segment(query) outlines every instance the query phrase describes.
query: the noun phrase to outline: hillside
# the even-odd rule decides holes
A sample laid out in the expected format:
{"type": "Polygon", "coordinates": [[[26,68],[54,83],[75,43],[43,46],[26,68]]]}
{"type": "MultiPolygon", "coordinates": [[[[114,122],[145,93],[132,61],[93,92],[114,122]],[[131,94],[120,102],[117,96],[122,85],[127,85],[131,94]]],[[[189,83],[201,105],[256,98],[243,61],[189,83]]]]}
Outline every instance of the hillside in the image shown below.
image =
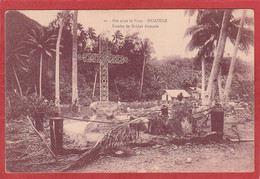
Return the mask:
{"type": "Polygon", "coordinates": [[[25,33],[27,33],[33,29],[38,28],[42,28],[42,26],[37,22],[29,18],[21,13],[13,10],[11,11],[6,12],[5,17],[5,32],[6,42],[9,43],[14,44],[22,40],[22,36],[23,37],[25,33]]]}

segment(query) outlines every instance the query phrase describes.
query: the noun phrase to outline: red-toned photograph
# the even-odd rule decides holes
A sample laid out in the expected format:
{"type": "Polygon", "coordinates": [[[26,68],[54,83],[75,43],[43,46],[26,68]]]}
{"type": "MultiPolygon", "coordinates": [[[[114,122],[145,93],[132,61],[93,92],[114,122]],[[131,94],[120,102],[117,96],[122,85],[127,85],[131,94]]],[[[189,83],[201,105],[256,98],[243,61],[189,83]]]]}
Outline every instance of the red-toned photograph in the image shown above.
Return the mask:
{"type": "Polygon", "coordinates": [[[47,178],[54,177],[69,178],[73,177],[108,178],[170,178],[174,177],[185,178],[195,177],[202,178],[259,178],[259,126],[257,109],[258,99],[257,55],[256,51],[259,39],[257,33],[259,12],[244,2],[237,6],[219,1],[219,8],[214,2],[191,6],[188,2],[183,3],[164,3],[160,5],[145,3],[140,6],[127,5],[118,3],[113,6],[107,2],[100,6],[98,1],[89,6],[90,2],[76,2],[73,6],[69,1],[52,6],[46,2],[42,7],[36,2],[20,3],[13,1],[2,1],[1,6],[1,51],[5,55],[1,55],[1,103],[3,107],[1,113],[1,159],[0,178],[30,178],[34,177],[47,178]]]}

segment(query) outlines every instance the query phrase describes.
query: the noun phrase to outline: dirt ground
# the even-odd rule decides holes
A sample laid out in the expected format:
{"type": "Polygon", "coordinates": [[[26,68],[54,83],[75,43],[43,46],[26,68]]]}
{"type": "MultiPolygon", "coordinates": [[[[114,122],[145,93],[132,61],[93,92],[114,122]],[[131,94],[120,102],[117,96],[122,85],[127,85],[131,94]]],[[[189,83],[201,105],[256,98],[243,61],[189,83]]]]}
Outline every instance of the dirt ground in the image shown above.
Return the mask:
{"type": "MultiPolygon", "coordinates": [[[[206,144],[198,144],[172,145],[158,145],[150,147],[138,147],[132,148],[132,156],[126,157],[100,156],[99,159],[88,165],[69,172],[92,173],[132,172],[134,173],[139,172],[143,173],[150,172],[254,172],[254,141],[246,142],[226,142],[206,144]]],[[[6,123],[6,167],[8,172],[57,172],[62,168],[78,158],[80,155],[69,155],[59,156],[58,163],[53,160],[44,146],[30,126],[25,120],[15,120],[6,123]]],[[[232,131],[231,126],[236,125],[238,131],[241,139],[254,139],[254,121],[251,119],[233,117],[238,115],[236,115],[226,114],[225,118],[224,131],[225,137],[238,138],[232,131]]],[[[50,144],[47,128],[44,135],[50,144]]],[[[65,148],[70,148],[68,141],[64,141],[65,148]]],[[[88,113],[87,109],[83,113],[88,113]]]]}
{"type": "MultiPolygon", "coordinates": [[[[227,142],[225,141],[220,143],[202,144],[197,144],[173,145],[158,145],[151,147],[137,147],[132,149],[134,154],[128,157],[101,156],[98,160],[87,166],[71,172],[96,173],[130,172],[134,173],[159,172],[254,172],[254,153],[255,155],[254,141],[237,143],[239,142],[227,142]]],[[[230,129],[235,125],[241,139],[254,139],[254,121],[250,117],[246,119],[242,111],[236,114],[225,112],[224,138],[230,138],[237,139],[237,135],[230,129]]]]}
{"type": "Polygon", "coordinates": [[[131,172],[135,173],[142,172],[140,173],[151,172],[250,172],[254,171],[254,142],[243,142],[241,143],[219,144],[197,145],[188,144],[181,146],[172,145],[168,146],[156,146],[149,148],[134,148],[135,155],[123,158],[108,156],[103,156],[93,163],[87,166],[72,172],[96,173],[119,172],[131,172]]]}

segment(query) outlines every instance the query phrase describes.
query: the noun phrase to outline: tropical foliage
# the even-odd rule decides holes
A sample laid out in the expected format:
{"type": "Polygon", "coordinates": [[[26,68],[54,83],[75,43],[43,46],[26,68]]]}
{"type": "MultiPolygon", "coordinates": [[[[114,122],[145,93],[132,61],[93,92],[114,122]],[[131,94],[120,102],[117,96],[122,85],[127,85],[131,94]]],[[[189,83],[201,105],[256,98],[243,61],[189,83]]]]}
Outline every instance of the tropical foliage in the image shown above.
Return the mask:
{"type": "MultiPolygon", "coordinates": [[[[212,57],[214,56],[214,52],[217,46],[219,38],[224,11],[223,9],[202,9],[197,11],[196,24],[188,28],[185,33],[185,36],[191,36],[191,40],[187,45],[187,50],[191,51],[197,49],[199,50],[195,59],[201,60],[203,58],[212,57]]],[[[254,24],[253,18],[246,18],[245,21],[246,26],[243,28],[242,33],[241,41],[239,47],[240,50],[243,51],[248,52],[250,45],[254,45],[254,33],[252,29],[247,27],[254,24]]],[[[228,30],[227,35],[228,39],[231,43],[235,44],[236,36],[241,18],[235,18],[232,14],[230,21],[228,25],[228,30]]],[[[190,13],[190,15],[194,15],[194,13],[190,13]]]]}
{"type": "Polygon", "coordinates": [[[28,49],[29,53],[29,55],[34,55],[39,58],[40,62],[39,73],[39,97],[42,97],[42,74],[43,62],[43,58],[52,57],[52,53],[56,52],[55,51],[55,35],[52,35],[45,27],[44,29],[40,29],[36,31],[32,30],[32,33],[28,33],[24,43],[25,43],[28,49]]]}
{"type": "MultiPolygon", "coordinates": [[[[109,64],[109,100],[117,101],[120,97],[122,101],[136,101],[159,100],[163,91],[168,88],[179,89],[185,89],[187,83],[200,87],[202,83],[199,77],[202,75],[194,60],[201,58],[209,58],[205,63],[205,67],[206,83],[212,66],[214,51],[218,40],[221,21],[223,16],[223,10],[215,11],[199,10],[196,25],[187,29],[186,35],[191,36],[191,40],[187,47],[188,50],[199,49],[198,55],[194,58],[183,58],[176,56],[165,57],[160,60],[150,57],[154,51],[150,38],[142,39],[138,33],[130,33],[124,36],[121,31],[117,30],[111,36],[108,45],[112,54],[118,54],[128,57],[128,63],[120,65],[109,64]],[[213,18],[205,18],[209,16],[213,18]]],[[[63,13],[59,13],[56,19],[51,22],[48,27],[43,27],[20,13],[15,11],[10,11],[7,15],[8,21],[7,25],[8,31],[6,43],[6,76],[6,88],[11,99],[14,94],[21,96],[29,96],[33,94],[40,96],[49,101],[55,101],[55,51],[59,56],[59,66],[60,104],[71,104],[72,94],[72,69],[73,17],[72,12],[67,12],[66,17],[63,13]],[[62,32],[59,44],[60,44],[59,54],[56,49],[59,31],[62,32]],[[17,23],[13,24],[12,18],[19,19],[24,23],[17,23]],[[60,29],[61,19],[64,27],[60,29]],[[22,29],[18,33],[14,29],[22,29]],[[20,36],[15,35],[19,33],[20,36]]],[[[78,99],[80,104],[88,104],[99,99],[99,81],[98,72],[99,68],[98,64],[86,63],[78,60],[78,99]]],[[[236,69],[234,77],[234,83],[232,83],[230,98],[248,101],[252,99],[251,93],[253,89],[253,76],[248,75],[249,68],[247,64],[238,60],[239,69],[236,69]],[[239,87],[235,84],[246,84],[239,87]]],[[[98,35],[93,27],[88,27],[85,30],[82,25],[77,23],[77,40],[77,54],[87,53],[98,53],[98,35]]],[[[249,27],[252,23],[251,18],[245,18],[245,31],[247,35],[242,35],[241,40],[243,43],[239,46],[241,50],[248,50],[249,46],[254,42],[251,36],[253,32],[249,27]]],[[[228,30],[228,38],[233,44],[236,37],[233,33],[237,32],[239,20],[231,16],[231,26],[228,30]]],[[[225,79],[229,68],[225,68],[230,64],[230,58],[223,58],[222,79],[225,79]]]]}
{"type": "MultiPolygon", "coordinates": [[[[223,63],[222,59],[226,42],[226,37],[233,44],[238,43],[237,48],[242,51],[248,53],[249,49],[254,43],[254,33],[251,27],[253,24],[253,18],[243,17],[243,24],[241,27],[241,18],[235,18],[231,13],[231,9],[230,12],[223,9],[202,9],[198,10],[189,10],[185,12],[190,16],[193,16],[197,12],[196,24],[188,28],[185,33],[185,36],[191,36],[191,39],[187,46],[187,50],[191,51],[197,49],[199,49],[195,59],[197,65],[202,60],[202,98],[204,102],[205,80],[205,74],[204,65],[206,59],[210,59],[215,57],[214,62],[212,69],[207,90],[207,95],[211,96],[212,87],[214,86],[212,81],[218,76],[219,81],[218,83],[220,99],[223,100],[221,76],[220,62],[223,63]],[[224,24],[224,14],[229,12],[230,15],[224,24]],[[237,35],[239,31],[239,42],[237,42],[237,35]],[[216,49],[219,44],[220,48],[216,49]],[[220,38],[223,41],[219,42],[220,38]],[[224,31],[224,25],[226,28],[224,31]]],[[[229,80],[229,85],[225,85],[230,87],[230,75],[229,80]]],[[[227,90],[226,90],[224,95],[228,95],[227,90]]],[[[235,66],[232,64],[233,68],[235,66]]]]}

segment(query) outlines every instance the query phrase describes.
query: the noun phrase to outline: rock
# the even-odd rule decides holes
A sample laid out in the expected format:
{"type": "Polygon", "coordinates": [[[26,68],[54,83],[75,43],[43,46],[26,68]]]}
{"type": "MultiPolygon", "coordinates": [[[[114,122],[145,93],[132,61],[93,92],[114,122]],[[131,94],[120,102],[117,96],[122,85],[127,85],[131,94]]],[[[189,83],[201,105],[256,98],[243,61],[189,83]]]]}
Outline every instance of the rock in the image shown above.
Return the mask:
{"type": "Polygon", "coordinates": [[[127,107],[126,110],[128,113],[131,111],[130,107],[127,107]]]}
{"type": "Polygon", "coordinates": [[[73,123],[64,124],[64,132],[73,140],[75,140],[82,145],[86,144],[88,142],[96,142],[102,138],[111,128],[113,124],[109,124],[114,122],[118,122],[118,120],[114,117],[114,113],[117,108],[117,104],[112,102],[95,102],[90,105],[90,107],[94,114],[90,119],[91,120],[96,120],[98,121],[109,122],[107,123],[87,122],[73,121],[73,123]]]}
{"type": "Polygon", "coordinates": [[[138,155],[142,155],[142,152],[138,151],[136,151],[134,152],[138,155]]]}
{"type": "Polygon", "coordinates": [[[70,140],[74,141],[77,145],[86,145],[87,141],[85,137],[85,129],[88,124],[89,124],[88,122],[74,121],[65,121],[64,124],[63,128],[64,134],[70,138],[70,140]]]}
{"type": "Polygon", "coordinates": [[[188,157],[186,160],[186,163],[192,163],[192,158],[188,157]]]}
{"type": "Polygon", "coordinates": [[[162,146],[157,144],[155,146],[151,146],[154,148],[158,148],[162,146]]]}
{"type": "Polygon", "coordinates": [[[118,109],[118,104],[114,102],[105,102],[101,101],[103,102],[98,101],[100,102],[95,102],[90,104],[90,107],[93,111],[95,115],[100,118],[101,117],[106,117],[111,118],[118,109]]]}
{"type": "Polygon", "coordinates": [[[122,145],[118,146],[117,146],[112,149],[112,154],[117,157],[125,157],[133,155],[134,153],[131,149],[130,147],[122,145]]]}
{"type": "Polygon", "coordinates": [[[175,164],[180,165],[184,164],[183,163],[183,162],[180,158],[176,158],[175,160],[175,164]]]}
{"type": "Polygon", "coordinates": [[[115,154],[118,155],[122,155],[124,152],[120,150],[119,151],[115,151],[115,154]]]}

